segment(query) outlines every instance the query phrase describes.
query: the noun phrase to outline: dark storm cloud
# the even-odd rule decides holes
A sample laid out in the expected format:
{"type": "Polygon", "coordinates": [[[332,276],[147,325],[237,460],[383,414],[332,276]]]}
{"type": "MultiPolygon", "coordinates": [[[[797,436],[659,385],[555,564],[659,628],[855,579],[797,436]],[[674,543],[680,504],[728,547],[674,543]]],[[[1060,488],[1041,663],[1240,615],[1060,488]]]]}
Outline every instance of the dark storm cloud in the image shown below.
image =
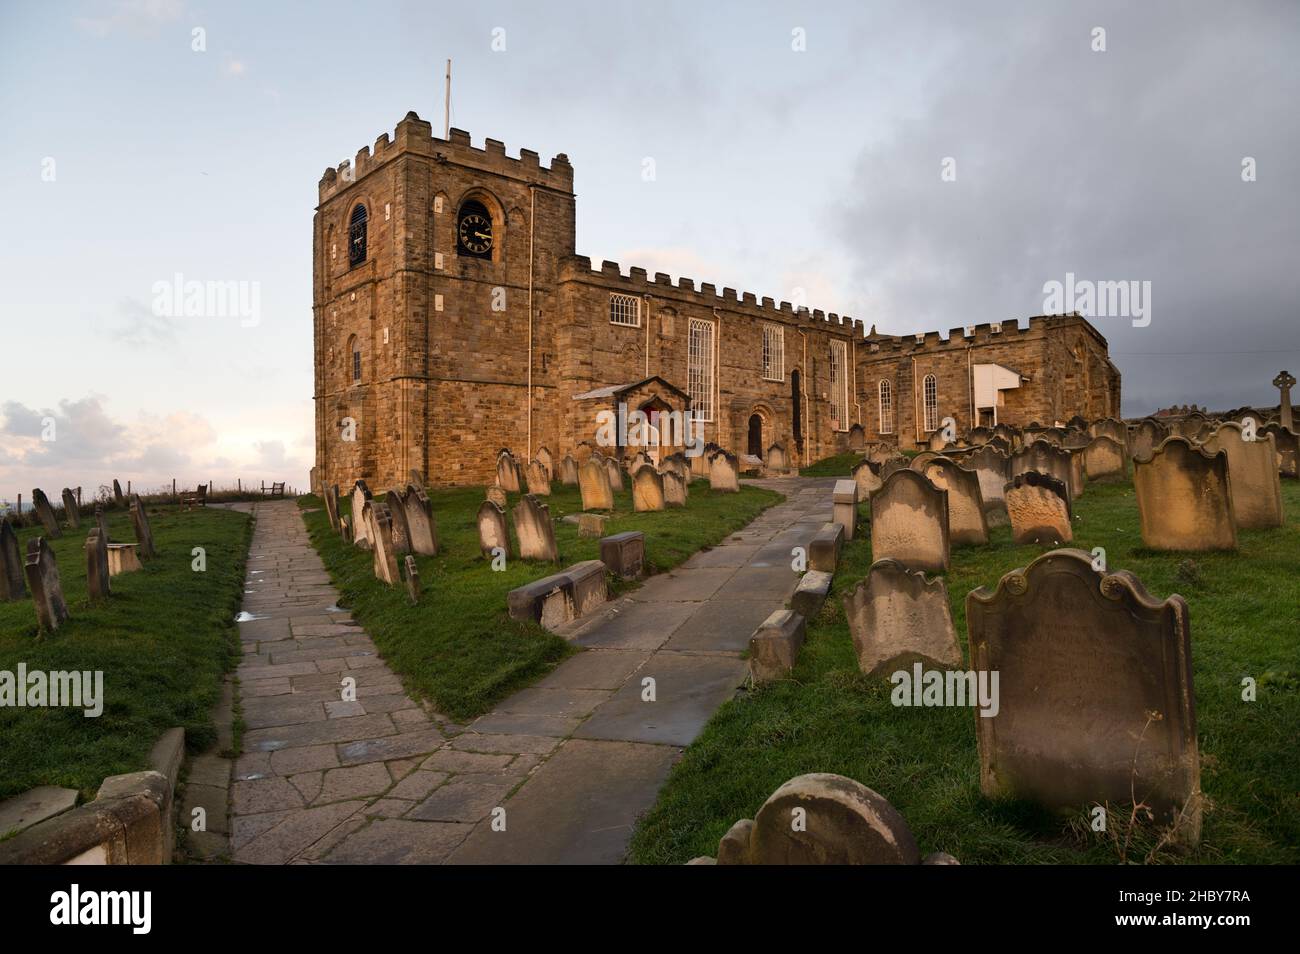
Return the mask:
{"type": "MultiPolygon", "coordinates": [[[[1200,403],[1216,408],[1277,401],[1269,382],[1281,366],[1300,367],[1300,130],[1295,103],[1300,100],[1300,5],[1287,3],[1225,4],[1149,3],[1133,4],[953,4],[929,35],[943,55],[926,89],[922,110],[856,159],[851,202],[834,213],[855,265],[853,279],[886,332],[902,333],[1034,315],[1044,311],[1043,283],[1074,273],[1080,280],[1152,282],[1151,324],[1136,328],[1128,318],[1095,318],[1124,377],[1124,413],[1148,413],[1168,403],[1200,403]],[[1105,28],[1107,52],[1091,51],[1091,30],[1105,28]],[[1258,181],[1242,182],[1242,159],[1256,159],[1258,181]],[[941,161],[955,159],[956,181],[941,181],[941,161]]],[[[912,42],[927,32],[900,20],[889,27],[912,42]]]]}

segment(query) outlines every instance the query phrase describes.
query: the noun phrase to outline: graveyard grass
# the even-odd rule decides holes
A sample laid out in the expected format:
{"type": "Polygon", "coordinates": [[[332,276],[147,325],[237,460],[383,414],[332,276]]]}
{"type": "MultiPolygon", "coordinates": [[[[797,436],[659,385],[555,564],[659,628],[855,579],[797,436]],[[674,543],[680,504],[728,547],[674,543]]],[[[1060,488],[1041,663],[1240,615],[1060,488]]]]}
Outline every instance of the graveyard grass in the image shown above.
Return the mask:
{"type": "MultiPolygon", "coordinates": [[[[239,654],[235,618],[242,596],[245,563],[252,523],[245,514],[209,508],[182,513],[175,507],[148,507],[157,554],[138,571],[111,578],[111,599],[95,607],[88,604],[83,544],[95,518],[83,515],[81,530],[63,530],[63,538],[51,540],[71,618],[55,633],[39,633],[32,598],[0,603],[0,669],[15,672],[20,661],[31,671],[103,671],[104,710],[98,718],[86,718],[81,708],[0,708],[0,800],[42,784],[78,789],[83,800],[92,798],[106,776],[145,769],[150,749],[164,730],[182,725],[191,751],[217,740],[210,715],[219,698],[223,674],[235,668],[239,654]],[[193,571],[191,550],[197,546],[206,550],[206,571],[193,571]]],[[[113,542],[135,542],[129,514],[125,509],[105,513],[113,542]]],[[[45,532],[38,527],[17,532],[24,554],[28,540],[45,532]]]]}
{"type": "MultiPolygon", "coordinates": [[[[1132,482],[1090,483],[1075,505],[1075,547],[1105,547],[1111,569],[1129,569],[1159,600],[1177,592],[1189,601],[1202,789],[1207,797],[1201,846],[1187,855],[1156,847],[1156,832],[1138,828],[1127,850],[1122,850],[1128,812],[1110,808],[1110,836],[1091,832],[1082,814],[1067,820],[1021,802],[988,800],[981,795],[973,709],[897,708],[891,704],[888,678],[869,679],[859,672],[841,599],[866,573],[871,563],[869,533],[847,544],[830,597],[809,629],[793,678],[738,695],[721,709],[675,767],[655,806],[641,821],[632,843],[633,862],[681,864],[699,855],[716,856],[719,839],[736,820],[750,818],[781,784],[800,773],[831,772],[854,778],[886,797],[905,816],[922,852],[947,851],[964,863],[1300,863],[1300,759],[1295,758],[1295,739],[1300,736],[1300,629],[1300,481],[1282,480],[1286,525],[1281,529],[1241,531],[1238,553],[1165,554],[1142,548],[1132,482]],[[1249,675],[1259,681],[1257,702],[1242,701],[1242,680],[1249,675]]],[[[993,530],[990,546],[954,549],[947,581],[954,620],[967,660],[965,601],[969,590],[995,585],[1003,574],[1023,566],[1048,548],[1013,545],[1006,527],[993,530]]]]}
{"type": "MultiPolygon", "coordinates": [[[[405,587],[389,587],[374,578],[372,553],[346,544],[331,530],[322,500],[315,496],[301,498],[311,539],[341,593],[340,601],[369,632],[386,662],[401,676],[408,690],[429,700],[439,712],[458,721],[477,716],[510,693],[542,677],[573,651],[568,642],[536,625],[512,620],[505,609],[508,591],[583,560],[599,559],[599,540],[578,538],[578,526],[561,520],[564,515],[582,513],[579,489],[556,484],[547,502],[555,527],[560,564],[546,564],[511,558],[503,571],[493,571],[478,547],[477,512],[485,497],[482,487],[429,490],[441,552],[434,557],[416,556],[422,592],[418,607],[408,604],[405,587]]],[[[768,490],[745,486],[740,493],[713,492],[706,481],[692,482],[687,507],[635,514],[628,478],[624,479],[625,490],[615,495],[615,509],[606,526],[606,535],[631,530],[645,531],[648,571],[660,572],[676,566],[702,547],[715,545],[784,497],[768,490]]],[[[351,513],[351,498],[340,488],[340,514],[351,513]]],[[[611,596],[634,585],[611,581],[611,596]]],[[[512,520],[508,517],[513,553],[519,553],[512,520]]],[[[520,495],[508,494],[512,510],[520,495]]]]}

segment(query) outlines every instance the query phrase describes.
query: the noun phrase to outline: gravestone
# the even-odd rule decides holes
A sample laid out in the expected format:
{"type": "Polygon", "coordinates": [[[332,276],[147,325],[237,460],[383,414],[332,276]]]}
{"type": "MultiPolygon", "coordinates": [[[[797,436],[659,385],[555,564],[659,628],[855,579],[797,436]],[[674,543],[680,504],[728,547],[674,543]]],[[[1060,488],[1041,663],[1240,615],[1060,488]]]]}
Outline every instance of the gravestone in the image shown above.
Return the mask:
{"type": "Polygon", "coordinates": [[[910,469],[910,460],[904,455],[899,454],[888,459],[880,465],[880,475],[883,483],[891,474],[899,470],[910,469]]]}
{"type": "Polygon", "coordinates": [[[727,451],[719,449],[709,460],[709,466],[708,475],[711,488],[716,491],[727,492],[739,492],[738,473],[738,461],[736,457],[727,451]]]}
{"type": "Polygon", "coordinates": [[[684,484],[689,484],[691,477],[690,463],[684,454],[680,452],[676,452],[665,457],[658,468],[661,473],[670,471],[676,473],[681,479],[684,484]]]}
{"type": "Polygon", "coordinates": [[[1281,427],[1294,431],[1293,413],[1290,392],[1291,388],[1295,386],[1296,378],[1285,370],[1278,374],[1272,382],[1273,386],[1279,389],[1279,398],[1280,402],[1279,421],[1281,427]]]}
{"type": "Polygon", "coordinates": [[[1228,422],[1220,425],[1213,437],[1205,443],[1205,450],[1210,453],[1225,452],[1228,460],[1229,488],[1234,516],[1238,527],[1254,529],[1280,527],[1284,520],[1274,435],[1257,431],[1255,441],[1244,441],[1241,424],[1228,422]]]}
{"type": "Polygon", "coordinates": [[[138,547],[138,554],[141,559],[149,559],[156,555],[151,529],[145,504],[141,500],[138,494],[132,493],[130,500],[130,513],[138,547]]]}
{"type": "Polygon", "coordinates": [[[508,493],[518,493],[520,489],[520,479],[518,465],[510,452],[503,449],[498,456],[496,470],[497,485],[508,493]]]}
{"type": "Polygon", "coordinates": [[[987,527],[1006,526],[1009,521],[1004,495],[1004,488],[1009,478],[1010,458],[992,442],[978,448],[959,462],[960,466],[973,472],[977,478],[987,527]]]}
{"type": "Polygon", "coordinates": [[[1005,423],[998,423],[993,428],[993,438],[1005,441],[1008,447],[1013,450],[1019,446],[1021,435],[1017,429],[1005,423]]]}
{"type": "Polygon", "coordinates": [[[661,475],[663,484],[664,502],[668,507],[686,507],[689,493],[687,479],[675,470],[671,469],[663,469],[661,475]]]}
{"type": "Polygon", "coordinates": [[[949,564],[949,535],[947,493],[921,474],[909,469],[901,469],[887,476],[882,486],[871,498],[871,537],[873,558],[878,559],[893,558],[912,569],[945,573],[949,564]]]}
{"type": "Polygon", "coordinates": [[[600,539],[599,547],[601,561],[608,571],[623,579],[632,580],[639,579],[644,570],[645,552],[644,532],[638,531],[626,531],[600,539]]]}
{"type": "Polygon", "coordinates": [[[1298,467],[1298,456],[1300,456],[1300,438],[1291,430],[1273,422],[1259,429],[1261,433],[1270,434],[1274,437],[1276,449],[1279,459],[1278,468],[1281,476],[1287,478],[1297,478],[1300,474],[1300,467],[1298,467]]]}
{"type": "Polygon", "coordinates": [[[832,521],[843,527],[845,541],[854,539],[858,517],[858,485],[854,479],[842,479],[835,482],[832,493],[832,521]]]}
{"type": "Polygon", "coordinates": [[[100,601],[108,598],[111,594],[110,575],[108,560],[107,541],[97,526],[90,530],[84,547],[87,581],[87,595],[92,602],[100,601]]]}
{"type": "Polygon", "coordinates": [[[121,487],[119,481],[115,478],[112,483],[115,504],[119,507],[126,507],[126,501],[121,487]]]}
{"type": "Polygon", "coordinates": [[[1032,442],[1011,456],[1010,475],[1014,477],[1027,471],[1035,471],[1052,476],[1061,481],[1071,494],[1071,502],[1075,499],[1073,480],[1073,465],[1070,452],[1041,439],[1032,442]]]}
{"type": "Polygon", "coordinates": [[[424,476],[421,470],[417,468],[411,468],[408,474],[408,484],[422,489],[427,486],[424,476]]]}
{"type": "Polygon", "coordinates": [[[662,511],[665,507],[666,490],[663,477],[649,464],[645,464],[633,473],[632,487],[634,510],[638,512],[649,511],[662,511]]]}
{"type": "Polygon", "coordinates": [[[848,446],[849,450],[859,452],[864,450],[866,443],[864,429],[861,424],[855,423],[850,428],[848,434],[848,446]]]}
{"type": "Polygon", "coordinates": [[[366,501],[363,512],[363,520],[367,525],[367,533],[372,546],[374,576],[387,585],[398,585],[401,581],[393,540],[393,523],[390,508],[385,504],[372,500],[366,501]]]}
{"type": "Polygon", "coordinates": [[[578,465],[575,459],[571,455],[567,455],[559,462],[559,476],[561,484],[565,486],[575,486],[579,483],[578,470],[578,465]]]}
{"type": "Polygon", "coordinates": [[[522,559],[555,562],[559,560],[553,522],[548,507],[531,494],[524,494],[511,513],[519,546],[519,554],[522,559]]]}
{"type": "Polygon", "coordinates": [[[493,548],[500,548],[507,557],[512,553],[507,527],[505,509],[491,500],[485,500],[480,506],[476,517],[481,552],[489,558],[493,556],[492,552],[493,548]]]}
{"type": "Polygon", "coordinates": [[[772,612],[751,637],[749,643],[749,668],[751,680],[757,685],[785,678],[795,667],[800,649],[804,641],[806,629],[805,618],[800,614],[787,609],[779,609],[772,612]]]}
{"type": "Polygon", "coordinates": [[[1035,544],[1056,545],[1072,541],[1072,507],[1067,485],[1053,476],[1030,470],[1016,476],[1004,489],[1004,498],[1012,529],[1013,542],[1017,544],[1035,544]]]}
{"type": "Polygon", "coordinates": [[[1089,480],[1117,477],[1123,479],[1126,475],[1126,463],[1123,443],[1106,434],[1102,434],[1093,438],[1083,449],[1081,453],[1085,473],[1089,480]]]}
{"type": "Polygon", "coordinates": [[[35,487],[32,492],[32,499],[33,507],[48,536],[56,539],[62,537],[62,532],[54,510],[43,491],[35,487]]]}
{"type": "Polygon", "coordinates": [[[947,492],[948,523],[950,546],[983,545],[988,543],[988,530],[978,476],[972,471],[962,468],[954,461],[944,456],[931,461],[924,471],[925,476],[937,487],[947,492]]]}
{"type": "Polygon", "coordinates": [[[941,452],[952,443],[945,437],[942,430],[934,432],[928,439],[927,444],[927,449],[932,452],[941,452]]]}
{"type": "Polygon", "coordinates": [[[993,432],[991,428],[981,425],[971,429],[967,436],[968,443],[977,447],[988,443],[993,438],[993,432]]]}
{"type": "Polygon", "coordinates": [[[418,604],[421,590],[417,564],[414,555],[407,554],[405,558],[405,577],[408,599],[412,605],[418,604]]]}
{"type": "MultiPolygon", "coordinates": [[[[546,476],[547,491],[549,492],[549,485],[551,481],[555,479],[555,458],[546,446],[540,446],[534,458],[545,468],[546,476]]],[[[531,479],[530,481],[530,492],[531,490],[531,479]]]]}
{"type": "Polygon", "coordinates": [[[1088,428],[1089,434],[1094,437],[1107,436],[1122,446],[1126,446],[1128,433],[1124,422],[1113,418],[1104,418],[1093,422],[1088,428]]]}
{"type": "Polygon", "coordinates": [[[872,493],[879,489],[882,483],[880,475],[880,465],[874,463],[868,459],[864,459],[853,468],[851,475],[858,488],[859,499],[864,500],[869,499],[872,493]]]}
{"type": "Polygon", "coordinates": [[[40,627],[51,632],[56,631],[69,616],[68,609],[62,593],[60,576],[52,548],[44,537],[39,536],[29,540],[24,568],[27,584],[32,596],[40,627]]]}
{"type": "Polygon", "coordinates": [[[842,599],[860,670],[867,675],[888,675],[900,669],[909,669],[916,660],[940,668],[960,668],[963,660],[953,620],[945,582],[940,576],[928,581],[924,572],[910,570],[896,559],[882,559],[873,563],[865,579],[842,599]]]}
{"type": "Polygon", "coordinates": [[[504,510],[508,508],[508,502],[506,494],[504,490],[494,484],[490,486],[486,489],[486,499],[495,503],[504,510]]]}
{"type": "Polygon", "coordinates": [[[551,492],[550,478],[551,474],[545,463],[539,459],[535,459],[526,466],[526,479],[529,493],[535,496],[549,496],[551,492]]]}
{"type": "Polygon", "coordinates": [[[110,577],[144,569],[136,555],[138,544],[117,544],[109,543],[107,547],[107,560],[110,577]]]}
{"type": "Polygon", "coordinates": [[[1149,457],[1152,452],[1168,434],[1168,430],[1160,422],[1148,418],[1140,421],[1131,436],[1129,446],[1130,456],[1135,457],[1141,456],[1149,457]]]}
{"type": "Polygon", "coordinates": [[[587,513],[582,513],[578,515],[579,538],[585,538],[598,539],[604,536],[608,518],[605,514],[587,513]]]}
{"type": "Polygon", "coordinates": [[[972,670],[999,672],[999,705],[996,715],[976,718],[982,789],[987,796],[1027,798],[1049,807],[1076,812],[1084,806],[1108,805],[1113,809],[1137,800],[1150,807],[1160,825],[1169,825],[1183,811],[1178,840],[1195,845],[1200,831],[1200,787],[1188,607],[1180,595],[1158,602],[1128,571],[1095,572],[1090,553],[1075,549],[1055,550],[1002,577],[994,591],[982,587],[970,593],[966,601],[972,670]]]}
{"type": "Polygon", "coordinates": [[[364,480],[356,480],[351,496],[351,510],[352,518],[351,525],[354,545],[364,549],[370,549],[372,545],[370,540],[368,522],[363,516],[366,503],[372,499],[372,494],[364,480]]]}
{"type": "Polygon", "coordinates": [[[836,571],[844,543],[844,527],[837,523],[831,522],[823,525],[814,535],[810,541],[807,549],[808,565],[812,570],[832,574],[836,571]]]}
{"type": "Polygon", "coordinates": [[[926,468],[931,461],[941,456],[941,454],[929,450],[923,451],[912,458],[908,464],[908,468],[919,473],[924,473],[926,468]]]}
{"type": "Polygon", "coordinates": [[[339,497],[339,489],[336,483],[322,489],[325,506],[331,529],[337,534],[340,530],[339,497]]]}
{"type": "Polygon", "coordinates": [[[438,553],[437,529],[431,503],[422,485],[412,485],[407,486],[405,493],[401,495],[405,527],[410,549],[416,555],[432,556],[438,553]]]}
{"type": "Polygon", "coordinates": [[[603,457],[594,456],[579,467],[579,486],[583,509],[588,511],[593,510],[613,510],[614,498],[603,457]]]}
{"type": "Polygon", "coordinates": [[[94,518],[96,527],[98,528],[106,546],[111,542],[111,538],[109,534],[103,504],[97,501],[94,510],[94,518]]]}
{"type": "Polygon", "coordinates": [[[1211,453],[1181,437],[1169,437],[1148,457],[1134,459],[1134,481],[1143,543],[1152,549],[1182,551],[1217,550],[1236,550],[1236,526],[1229,488],[1229,466],[1226,451],[1211,453]]]}
{"type": "Polygon", "coordinates": [[[7,601],[18,600],[26,596],[26,589],[24,581],[24,561],[15,530],[11,521],[0,517],[0,600],[7,601]]]}
{"type": "Polygon", "coordinates": [[[65,517],[69,529],[76,530],[80,528],[80,519],[79,506],[74,492],[69,488],[64,488],[62,492],[62,502],[64,507],[65,517]]]}
{"type": "Polygon", "coordinates": [[[765,462],[768,470],[777,473],[785,473],[789,468],[789,461],[784,446],[779,443],[775,443],[768,448],[765,462]]]}
{"type": "Polygon", "coordinates": [[[340,535],[344,543],[351,545],[354,541],[354,535],[352,522],[348,515],[344,515],[340,517],[340,535]]]}
{"type": "Polygon", "coordinates": [[[603,462],[606,472],[607,480],[611,494],[616,494],[622,491],[623,487],[622,472],[618,463],[613,457],[605,458],[603,462]]]}
{"type": "Polygon", "coordinates": [[[385,504],[389,511],[392,533],[391,540],[394,556],[403,556],[412,552],[410,541],[410,532],[407,525],[405,505],[405,494],[401,488],[394,487],[387,491],[385,504]]]}
{"type": "Polygon", "coordinates": [[[864,451],[864,458],[879,465],[899,455],[896,449],[892,444],[881,441],[876,441],[868,444],[864,451]]]}

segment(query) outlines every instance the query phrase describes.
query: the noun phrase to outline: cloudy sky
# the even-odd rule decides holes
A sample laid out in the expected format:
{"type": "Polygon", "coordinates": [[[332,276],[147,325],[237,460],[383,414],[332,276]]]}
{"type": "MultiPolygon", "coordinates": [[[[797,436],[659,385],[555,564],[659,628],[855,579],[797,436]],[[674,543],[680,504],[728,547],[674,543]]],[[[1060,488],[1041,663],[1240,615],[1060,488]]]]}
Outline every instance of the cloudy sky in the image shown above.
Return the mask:
{"type": "Polygon", "coordinates": [[[1300,374],[1300,14],[1297,2],[1081,2],[607,3],[201,3],[184,0],[86,0],[0,6],[0,196],[9,230],[0,265],[0,498],[130,477],[139,486],[284,479],[303,485],[312,460],[311,220],[319,175],[415,110],[441,126],[443,61],[454,59],[452,125],[543,155],[568,152],[576,171],[579,252],[850,314],[888,334],[940,329],[1042,313],[1047,282],[1138,282],[1146,312],[1096,316],[1122,374],[1126,415],[1192,401],[1213,408],[1277,401],[1269,382],[1282,366],[1300,374]],[[257,305],[218,319],[157,316],[155,283],[183,279],[239,283],[257,305]]]}

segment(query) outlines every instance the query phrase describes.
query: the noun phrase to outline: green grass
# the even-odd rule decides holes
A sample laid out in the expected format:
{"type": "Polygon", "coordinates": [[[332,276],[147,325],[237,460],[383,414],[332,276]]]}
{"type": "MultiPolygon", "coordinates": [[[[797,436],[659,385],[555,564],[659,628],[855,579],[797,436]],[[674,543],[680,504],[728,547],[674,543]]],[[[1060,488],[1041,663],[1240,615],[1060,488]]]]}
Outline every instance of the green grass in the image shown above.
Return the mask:
{"type": "MultiPolygon", "coordinates": [[[[484,497],[481,487],[429,491],[441,547],[438,556],[416,558],[423,591],[419,605],[409,605],[403,588],[385,586],[374,578],[371,553],[346,545],[331,529],[319,498],[301,498],[306,514],[310,536],[341,593],[340,601],[372,636],[382,655],[411,691],[430,700],[439,711],[461,721],[480,714],[513,691],[540,678],[573,650],[566,641],[536,625],[510,620],[505,609],[507,591],[580,561],[600,558],[598,540],[578,538],[577,526],[560,518],[582,511],[578,488],[556,485],[548,502],[555,525],[560,558],[558,566],[511,559],[503,571],[493,571],[479,549],[476,516],[484,497]]],[[[637,529],[646,532],[646,563],[653,573],[673,568],[702,547],[715,545],[783,497],[770,491],[746,486],[738,494],[714,493],[704,480],[691,484],[688,506],[654,513],[634,513],[629,489],[615,496],[616,509],[607,525],[607,534],[637,529]]],[[[340,500],[341,512],[350,513],[350,501],[340,500]]],[[[625,589],[629,584],[615,584],[613,591],[625,589]]]]}
{"type": "MultiPolygon", "coordinates": [[[[831,772],[854,778],[884,795],[905,815],[923,853],[946,850],[965,863],[1116,863],[1119,852],[1103,837],[1020,802],[987,800],[980,794],[974,717],[970,709],[893,707],[885,678],[869,679],[858,672],[840,597],[865,576],[871,561],[868,533],[847,545],[830,598],[811,626],[792,679],[738,695],[718,712],[678,765],[633,837],[631,858],[638,863],[682,863],[697,855],[716,855],[718,840],[736,819],[751,818],[776,787],[800,773],[831,772]]],[[[1131,570],[1158,599],[1179,592],[1189,603],[1203,790],[1209,798],[1200,849],[1183,856],[1164,850],[1150,860],[1192,863],[1300,863],[1300,760],[1295,756],[1300,718],[1300,482],[1283,480],[1287,526],[1270,531],[1241,531],[1239,553],[1179,555],[1143,549],[1131,483],[1090,484],[1075,505],[1075,547],[1105,547],[1110,568],[1131,570]],[[1250,675],[1259,681],[1258,701],[1242,702],[1240,681],[1250,675]]],[[[999,528],[986,547],[954,549],[947,581],[957,631],[966,652],[965,599],[968,592],[1026,563],[1044,550],[1011,544],[1009,529],[999,528]]],[[[1143,832],[1127,860],[1144,861],[1155,833],[1143,832]]]]}
{"type": "MultiPolygon", "coordinates": [[[[0,603],[0,670],[15,672],[20,661],[31,671],[103,671],[105,706],[99,718],[86,718],[80,708],[0,708],[0,799],[41,784],[78,789],[84,799],[92,796],[106,776],[145,769],[149,750],[165,729],[182,725],[192,749],[216,740],[210,714],[219,697],[222,677],[238,660],[238,641],[234,619],[241,597],[251,522],[245,514],[211,509],[180,513],[175,508],[149,508],[158,557],[144,562],[143,570],[112,578],[112,598],[98,606],[88,605],[83,545],[92,520],[82,519],[82,529],[52,541],[71,618],[56,632],[40,634],[32,599],[0,603]],[[206,572],[193,572],[191,550],[198,545],[206,550],[206,572]]],[[[111,511],[106,520],[113,541],[135,542],[127,512],[111,511]]],[[[43,532],[31,527],[18,532],[24,554],[27,540],[43,532]]]]}

